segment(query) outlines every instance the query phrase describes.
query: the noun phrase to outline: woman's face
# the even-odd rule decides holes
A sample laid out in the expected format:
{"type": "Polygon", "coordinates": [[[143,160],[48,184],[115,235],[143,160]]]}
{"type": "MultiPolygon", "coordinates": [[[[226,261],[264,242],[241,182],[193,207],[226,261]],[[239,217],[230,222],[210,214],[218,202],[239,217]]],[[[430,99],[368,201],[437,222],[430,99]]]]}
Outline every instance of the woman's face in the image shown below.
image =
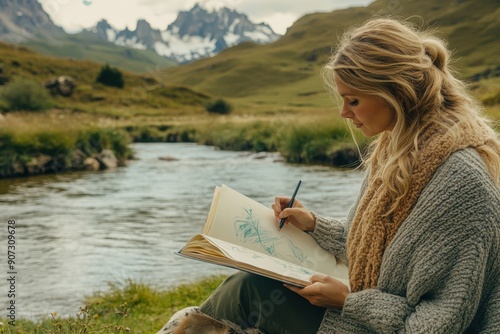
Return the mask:
{"type": "Polygon", "coordinates": [[[369,137],[374,136],[383,132],[392,130],[396,122],[396,115],[382,99],[377,96],[366,94],[351,88],[347,86],[337,78],[335,78],[338,93],[343,98],[343,105],[340,112],[341,117],[346,118],[351,120],[355,127],[360,129],[365,136],[369,137]]]}

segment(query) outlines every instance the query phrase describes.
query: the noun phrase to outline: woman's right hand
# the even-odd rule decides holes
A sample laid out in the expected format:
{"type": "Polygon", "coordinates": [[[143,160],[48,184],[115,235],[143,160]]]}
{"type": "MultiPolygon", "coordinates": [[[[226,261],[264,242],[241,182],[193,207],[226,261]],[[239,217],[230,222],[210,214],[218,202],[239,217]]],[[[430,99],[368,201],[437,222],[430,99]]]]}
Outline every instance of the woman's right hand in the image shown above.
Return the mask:
{"type": "Polygon", "coordinates": [[[275,202],[272,206],[276,218],[278,222],[283,218],[286,218],[285,224],[290,223],[300,229],[304,231],[313,231],[316,224],[314,215],[310,211],[304,207],[298,199],[295,199],[292,208],[288,208],[290,197],[275,197],[275,202]]]}

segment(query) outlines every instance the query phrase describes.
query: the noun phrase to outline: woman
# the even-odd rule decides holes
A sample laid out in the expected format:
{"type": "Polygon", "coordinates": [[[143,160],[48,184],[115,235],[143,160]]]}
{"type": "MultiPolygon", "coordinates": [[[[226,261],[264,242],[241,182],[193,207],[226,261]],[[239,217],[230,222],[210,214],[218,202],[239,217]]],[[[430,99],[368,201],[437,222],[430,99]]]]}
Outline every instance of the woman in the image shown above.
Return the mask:
{"type": "Polygon", "coordinates": [[[344,221],[325,217],[308,210],[297,200],[292,208],[287,208],[289,198],[277,197],[273,207],[277,220],[282,218],[312,235],[320,245],[348,263],[350,288],[331,277],[316,275],[311,278],[311,285],[304,288],[283,285],[278,282],[246,273],[238,273],[229,277],[196,312],[205,316],[269,333],[491,333],[500,331],[500,145],[499,139],[462,83],[449,71],[449,53],[441,40],[401,22],[390,19],[374,19],[346,33],[338,48],[324,69],[325,80],[344,99],[340,114],[367,136],[377,136],[364,162],[367,172],[359,197],[344,221]]]}

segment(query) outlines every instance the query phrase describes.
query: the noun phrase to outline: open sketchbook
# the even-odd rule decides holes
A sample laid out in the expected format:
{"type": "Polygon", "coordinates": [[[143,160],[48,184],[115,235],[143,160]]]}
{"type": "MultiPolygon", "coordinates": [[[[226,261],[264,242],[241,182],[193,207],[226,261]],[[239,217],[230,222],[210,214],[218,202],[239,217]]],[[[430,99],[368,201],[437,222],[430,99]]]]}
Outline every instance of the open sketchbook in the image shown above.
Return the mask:
{"type": "Polygon", "coordinates": [[[187,257],[254,273],[299,286],[306,286],[310,284],[309,278],[316,273],[322,273],[337,278],[349,287],[348,278],[348,270],[346,265],[337,261],[336,257],[321,248],[311,236],[292,225],[287,223],[280,231],[272,209],[261,204],[241,194],[225,185],[216,187],[211,207],[201,234],[196,234],[177,254],[187,257]]]}

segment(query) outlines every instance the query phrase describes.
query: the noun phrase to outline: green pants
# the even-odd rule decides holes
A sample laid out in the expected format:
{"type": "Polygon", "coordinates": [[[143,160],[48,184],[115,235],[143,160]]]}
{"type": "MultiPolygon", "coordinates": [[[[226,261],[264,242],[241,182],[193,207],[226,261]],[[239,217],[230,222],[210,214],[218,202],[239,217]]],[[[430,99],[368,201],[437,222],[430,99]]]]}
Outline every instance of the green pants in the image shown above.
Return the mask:
{"type": "Polygon", "coordinates": [[[282,282],[243,272],[239,272],[227,278],[199,308],[202,312],[218,320],[228,320],[244,328],[255,327],[268,334],[291,334],[295,333],[306,334],[316,334],[326,309],[312,305],[304,298],[283,286],[282,282]]]}

